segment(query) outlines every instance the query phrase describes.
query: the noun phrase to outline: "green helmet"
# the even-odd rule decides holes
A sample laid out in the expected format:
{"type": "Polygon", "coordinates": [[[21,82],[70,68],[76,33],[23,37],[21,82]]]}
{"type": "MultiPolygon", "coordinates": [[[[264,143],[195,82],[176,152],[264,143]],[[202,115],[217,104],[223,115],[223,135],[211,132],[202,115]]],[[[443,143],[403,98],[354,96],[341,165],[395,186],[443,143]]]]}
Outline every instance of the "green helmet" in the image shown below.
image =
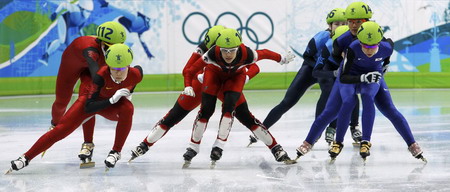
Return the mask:
{"type": "Polygon", "coordinates": [[[220,31],[224,29],[225,29],[225,27],[221,25],[216,25],[208,29],[205,36],[204,42],[208,50],[212,45],[214,45],[215,44],[220,31]]]}
{"type": "Polygon", "coordinates": [[[373,13],[370,7],[366,3],[362,2],[352,2],[346,9],[346,15],[347,19],[369,19],[371,18],[373,13]]]}
{"type": "Polygon", "coordinates": [[[224,29],[219,32],[219,36],[217,38],[216,45],[222,48],[232,48],[237,47],[242,43],[242,39],[241,36],[237,30],[229,28],[225,29],[224,29]]]}
{"type": "Polygon", "coordinates": [[[332,32],[332,39],[333,41],[343,34],[349,30],[349,27],[346,25],[341,25],[343,26],[338,26],[340,27],[336,28],[334,32],[332,32]]]}
{"type": "Polygon", "coordinates": [[[347,19],[345,15],[345,9],[340,8],[336,8],[331,11],[330,12],[327,16],[326,20],[327,24],[331,24],[332,22],[341,21],[346,21],[347,19]]]}
{"type": "Polygon", "coordinates": [[[110,46],[106,52],[105,56],[105,60],[108,66],[109,66],[113,68],[123,68],[128,66],[132,63],[133,59],[133,55],[132,51],[127,45],[123,44],[115,44],[111,46],[110,46]]]}
{"type": "Polygon", "coordinates": [[[119,23],[113,21],[109,21],[102,24],[98,26],[97,31],[97,38],[109,44],[124,43],[126,39],[126,32],[124,27],[119,23]]]}
{"type": "Polygon", "coordinates": [[[377,44],[382,40],[383,36],[383,32],[381,28],[377,23],[370,21],[368,22],[364,22],[360,27],[358,30],[357,35],[357,37],[361,43],[368,45],[373,45],[377,44]]]}

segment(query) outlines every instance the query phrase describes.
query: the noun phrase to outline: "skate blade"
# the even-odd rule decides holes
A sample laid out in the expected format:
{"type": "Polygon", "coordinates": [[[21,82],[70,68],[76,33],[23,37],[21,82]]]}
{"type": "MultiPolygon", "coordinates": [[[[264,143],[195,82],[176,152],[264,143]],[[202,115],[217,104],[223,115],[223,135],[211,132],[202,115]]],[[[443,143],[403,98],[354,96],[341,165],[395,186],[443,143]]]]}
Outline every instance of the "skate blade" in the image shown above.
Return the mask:
{"type": "Polygon", "coordinates": [[[427,159],[423,157],[419,158],[426,164],[428,163],[427,159]]]}
{"type": "Polygon", "coordinates": [[[191,161],[184,161],[186,162],[182,165],[182,169],[184,169],[189,168],[189,167],[191,163],[191,161]]]}
{"type": "Polygon", "coordinates": [[[295,164],[298,162],[295,160],[289,160],[291,159],[283,161],[284,163],[288,165],[295,164]]]}
{"type": "Polygon", "coordinates": [[[46,152],[46,150],[41,153],[41,158],[43,158],[46,152]]]}
{"type": "Polygon", "coordinates": [[[216,165],[216,161],[214,160],[211,161],[210,169],[214,169],[216,165]]]}
{"type": "Polygon", "coordinates": [[[110,168],[109,167],[105,167],[105,173],[109,172],[110,168]]]}
{"type": "Polygon", "coordinates": [[[80,169],[83,169],[95,167],[95,162],[89,162],[85,163],[80,163],[80,169]]]}
{"type": "Polygon", "coordinates": [[[352,143],[353,147],[360,147],[360,143],[358,142],[354,142],[352,143]]]}
{"type": "Polygon", "coordinates": [[[137,157],[131,157],[129,161],[128,159],[128,163],[129,163],[135,159],[137,157]]]}
{"type": "Polygon", "coordinates": [[[329,162],[329,164],[334,164],[334,163],[336,160],[336,158],[331,158],[329,162]]]}
{"type": "Polygon", "coordinates": [[[13,170],[11,167],[9,170],[8,169],[4,175],[10,174],[13,170]]]}
{"type": "Polygon", "coordinates": [[[366,158],[362,158],[363,160],[363,164],[365,167],[367,159],[366,158]]]}
{"type": "Polygon", "coordinates": [[[247,146],[247,148],[251,146],[253,143],[254,142],[250,142],[247,146]]]}

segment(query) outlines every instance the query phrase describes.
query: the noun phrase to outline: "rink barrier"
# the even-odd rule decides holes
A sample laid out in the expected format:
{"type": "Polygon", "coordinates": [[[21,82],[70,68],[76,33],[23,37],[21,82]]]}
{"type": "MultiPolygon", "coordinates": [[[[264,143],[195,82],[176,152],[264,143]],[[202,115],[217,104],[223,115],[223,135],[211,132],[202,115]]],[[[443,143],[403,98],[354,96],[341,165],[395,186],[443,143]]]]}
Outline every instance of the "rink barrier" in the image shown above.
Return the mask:
{"type": "MultiPolygon", "coordinates": [[[[388,84],[389,88],[450,88],[450,72],[432,73],[429,72],[425,73],[403,72],[399,73],[391,72],[384,77],[388,84]]],[[[0,96],[21,95],[54,94],[56,81],[56,76],[51,76],[47,77],[40,77],[0,78],[0,96]]],[[[183,78],[181,74],[159,74],[157,75],[144,75],[144,79],[137,87],[135,91],[183,91],[183,78]]],[[[290,84],[297,72],[287,72],[285,73],[261,73],[251,80],[245,85],[245,89],[250,90],[281,89],[286,89],[290,84]]],[[[317,84],[312,88],[319,88],[317,84]]]]}

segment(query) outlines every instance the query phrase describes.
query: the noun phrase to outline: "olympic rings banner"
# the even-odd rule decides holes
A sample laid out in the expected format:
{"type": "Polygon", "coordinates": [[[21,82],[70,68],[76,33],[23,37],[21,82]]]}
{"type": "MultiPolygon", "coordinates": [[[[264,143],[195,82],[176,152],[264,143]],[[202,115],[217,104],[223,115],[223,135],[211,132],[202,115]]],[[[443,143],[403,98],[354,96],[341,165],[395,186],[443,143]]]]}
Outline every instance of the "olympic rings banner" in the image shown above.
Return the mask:
{"type": "MultiPolygon", "coordinates": [[[[269,49],[283,54],[288,51],[293,51],[297,56],[293,63],[283,67],[272,61],[262,61],[258,62],[262,72],[297,72],[303,61],[302,55],[310,39],[318,32],[324,30],[328,27],[325,21],[327,13],[334,8],[344,8],[353,1],[349,0],[340,1],[326,0],[321,1],[299,0],[230,0],[222,1],[200,0],[138,0],[130,1],[106,0],[1,0],[0,6],[0,78],[9,77],[16,78],[57,76],[62,52],[77,37],[84,35],[95,35],[95,28],[103,22],[114,20],[125,26],[127,30],[126,44],[132,48],[136,56],[133,64],[143,66],[144,74],[179,74],[198,43],[202,41],[204,34],[209,27],[219,24],[231,28],[235,28],[241,32],[245,44],[254,49],[269,49]]],[[[372,19],[382,26],[386,37],[394,39],[395,51],[391,59],[390,72],[437,73],[450,73],[450,1],[446,0],[366,0],[374,13],[372,19]]]]}

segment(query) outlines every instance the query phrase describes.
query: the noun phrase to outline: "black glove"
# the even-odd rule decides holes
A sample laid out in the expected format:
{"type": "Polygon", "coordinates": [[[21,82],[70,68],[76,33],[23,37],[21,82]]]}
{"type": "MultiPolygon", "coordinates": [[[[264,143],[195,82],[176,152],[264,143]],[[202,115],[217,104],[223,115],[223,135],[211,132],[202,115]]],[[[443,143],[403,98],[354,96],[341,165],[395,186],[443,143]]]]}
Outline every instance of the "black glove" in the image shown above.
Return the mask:
{"type": "Polygon", "coordinates": [[[378,83],[380,81],[382,74],[377,71],[372,71],[374,72],[369,72],[365,74],[362,74],[360,77],[361,82],[372,83],[378,83]]]}

